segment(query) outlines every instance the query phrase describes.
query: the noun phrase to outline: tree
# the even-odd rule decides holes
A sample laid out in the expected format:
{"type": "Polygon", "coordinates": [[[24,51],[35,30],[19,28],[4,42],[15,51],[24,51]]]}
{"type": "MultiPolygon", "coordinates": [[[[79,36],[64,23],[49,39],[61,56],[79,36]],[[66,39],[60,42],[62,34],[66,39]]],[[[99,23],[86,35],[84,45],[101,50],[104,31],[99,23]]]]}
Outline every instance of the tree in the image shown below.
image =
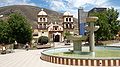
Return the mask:
{"type": "Polygon", "coordinates": [[[12,39],[9,34],[10,34],[11,30],[8,23],[2,20],[0,20],[0,43],[11,43],[12,39]]]}
{"type": "Polygon", "coordinates": [[[119,14],[118,11],[113,8],[110,8],[106,10],[101,12],[95,12],[90,15],[93,16],[97,16],[99,18],[97,22],[95,24],[101,27],[98,29],[99,30],[95,32],[97,42],[99,40],[109,40],[114,39],[114,37],[118,32],[120,29],[120,27],[119,22],[116,21],[118,17],[119,14]]]}
{"type": "Polygon", "coordinates": [[[65,32],[65,33],[64,39],[68,39],[66,41],[68,44],[70,41],[71,35],[73,35],[69,32],[65,32]]]}
{"type": "Polygon", "coordinates": [[[8,23],[11,29],[11,33],[9,35],[15,40],[20,43],[26,44],[24,43],[29,42],[32,40],[32,31],[31,27],[27,21],[25,17],[18,13],[13,13],[15,14],[12,14],[9,16],[8,23]]]}
{"type": "Polygon", "coordinates": [[[46,36],[41,36],[40,38],[39,36],[38,43],[41,43],[41,45],[49,43],[48,42],[48,37],[46,36]]]}

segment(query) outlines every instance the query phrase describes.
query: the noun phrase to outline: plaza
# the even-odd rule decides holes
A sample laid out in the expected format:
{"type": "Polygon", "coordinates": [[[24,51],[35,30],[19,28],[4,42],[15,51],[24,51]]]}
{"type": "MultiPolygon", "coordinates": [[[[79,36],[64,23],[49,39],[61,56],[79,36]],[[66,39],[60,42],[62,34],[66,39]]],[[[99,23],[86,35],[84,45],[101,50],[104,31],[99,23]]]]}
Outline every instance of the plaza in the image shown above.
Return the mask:
{"type": "MultiPolygon", "coordinates": [[[[0,67],[49,67],[47,66],[52,67],[80,67],[80,66],[70,65],[66,65],[51,63],[40,59],[41,53],[43,50],[47,50],[46,49],[42,49],[30,50],[27,51],[23,49],[16,49],[15,48],[14,53],[4,54],[0,54],[0,67]]],[[[73,45],[68,45],[70,46],[66,45],[66,46],[62,43],[55,43],[56,45],[54,46],[59,47],[69,47],[73,45]]],[[[110,46],[118,46],[118,48],[120,43],[117,43],[109,45],[110,46]]],[[[81,66],[83,67],[88,67],[86,66],[81,66]]]]}
{"type": "MultiPolygon", "coordinates": [[[[0,67],[49,67],[47,66],[52,67],[77,67],[79,66],[66,65],[56,64],[44,61],[40,59],[41,53],[43,50],[45,50],[45,49],[41,49],[31,50],[27,51],[22,49],[15,49],[14,51],[16,52],[13,53],[0,55],[0,67]]],[[[61,46],[60,45],[57,47],[60,47],[64,45],[62,43],[61,46]]]]}
{"type": "MultiPolygon", "coordinates": [[[[8,6],[0,7],[0,67],[86,67],[95,67],[99,66],[106,67],[112,66],[110,67],[119,67],[120,65],[120,17],[119,12],[120,14],[120,10],[115,7],[96,7],[97,5],[92,6],[94,7],[88,7],[87,11],[84,5],[80,6],[80,3],[84,3],[82,2],[79,3],[79,6],[75,7],[72,1],[70,5],[68,1],[64,1],[67,2],[62,4],[64,5],[68,3],[69,4],[64,7],[66,8],[59,11],[46,7],[40,7],[43,5],[47,5],[47,3],[38,2],[43,4],[41,6],[19,5],[12,5],[8,6]],[[65,7],[70,7],[68,8],[65,7]]],[[[60,10],[62,6],[56,3],[52,3],[60,6],[59,7],[55,6],[53,6],[59,8],[60,10]]],[[[65,0],[60,0],[61,2],[65,0]]],[[[77,1],[79,0],[74,0],[77,1]]]]}

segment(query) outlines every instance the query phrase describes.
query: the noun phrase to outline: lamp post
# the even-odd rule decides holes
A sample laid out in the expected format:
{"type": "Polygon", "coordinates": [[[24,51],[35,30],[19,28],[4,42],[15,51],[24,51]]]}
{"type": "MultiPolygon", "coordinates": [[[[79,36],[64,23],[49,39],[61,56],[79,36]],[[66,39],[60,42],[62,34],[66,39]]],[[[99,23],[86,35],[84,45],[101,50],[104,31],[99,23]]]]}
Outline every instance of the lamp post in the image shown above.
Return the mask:
{"type": "Polygon", "coordinates": [[[94,26],[94,22],[96,22],[98,18],[99,17],[90,17],[86,18],[86,20],[89,24],[86,28],[87,31],[89,31],[89,41],[90,47],[89,51],[90,51],[93,57],[95,57],[95,52],[94,51],[95,45],[94,32],[95,30],[96,32],[99,28],[99,26],[94,26]]]}

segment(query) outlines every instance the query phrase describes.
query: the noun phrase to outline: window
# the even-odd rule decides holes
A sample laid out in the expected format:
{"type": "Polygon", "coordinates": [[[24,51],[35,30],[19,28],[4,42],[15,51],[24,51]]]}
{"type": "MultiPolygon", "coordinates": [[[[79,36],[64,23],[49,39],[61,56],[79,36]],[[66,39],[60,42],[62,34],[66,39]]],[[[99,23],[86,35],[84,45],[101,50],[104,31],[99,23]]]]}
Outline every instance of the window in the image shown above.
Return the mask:
{"type": "Polygon", "coordinates": [[[70,25],[70,28],[72,28],[72,24],[68,24],[70,25]]]}
{"type": "Polygon", "coordinates": [[[56,31],[58,27],[56,25],[55,29],[56,31]]]}
{"type": "Polygon", "coordinates": [[[33,33],[33,36],[38,36],[38,33],[33,33]]]}
{"type": "Polygon", "coordinates": [[[66,21],[68,21],[68,18],[66,18],[66,21]]]}
{"type": "Polygon", "coordinates": [[[46,28],[46,24],[45,23],[43,28],[46,28]]]}
{"type": "Polygon", "coordinates": [[[43,18],[44,23],[45,22],[45,18],[43,18]]]}
{"type": "Polygon", "coordinates": [[[41,25],[40,23],[39,28],[42,28],[42,24],[41,25]]]}
{"type": "Polygon", "coordinates": [[[40,21],[42,21],[42,18],[40,18],[40,21]]]}
{"type": "Polygon", "coordinates": [[[66,24],[66,28],[68,28],[68,24],[66,24]]]}
{"type": "Polygon", "coordinates": [[[69,18],[70,23],[71,22],[71,18],[69,18]]]}

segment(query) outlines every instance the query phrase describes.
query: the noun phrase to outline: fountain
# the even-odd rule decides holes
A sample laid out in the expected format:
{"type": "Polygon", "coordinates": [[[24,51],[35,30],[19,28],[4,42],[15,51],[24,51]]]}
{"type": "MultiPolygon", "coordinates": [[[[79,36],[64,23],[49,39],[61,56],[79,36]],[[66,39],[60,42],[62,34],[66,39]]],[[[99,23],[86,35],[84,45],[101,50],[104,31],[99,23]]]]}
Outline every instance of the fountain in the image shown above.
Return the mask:
{"type": "Polygon", "coordinates": [[[76,53],[78,53],[82,52],[82,41],[85,41],[87,38],[87,36],[71,36],[72,39],[71,39],[73,42],[73,51],[76,53]]]}
{"type": "Polygon", "coordinates": [[[89,30],[89,50],[88,47],[82,47],[82,41],[85,41],[86,40],[88,36],[72,36],[66,37],[69,39],[73,41],[73,47],[64,47],[52,48],[45,50],[41,53],[41,57],[39,57],[43,60],[54,63],[59,64],[71,65],[82,66],[120,66],[120,60],[119,56],[120,58],[119,52],[120,54],[120,48],[108,47],[95,47],[94,32],[95,30],[96,32],[99,28],[99,26],[94,26],[94,22],[99,18],[96,17],[90,17],[86,18],[87,23],[88,23],[90,24],[86,27],[85,28],[88,32],[89,30]],[[69,50],[74,50],[72,51],[69,50]]]}
{"type": "Polygon", "coordinates": [[[99,28],[99,26],[94,26],[94,22],[96,22],[98,18],[99,17],[88,17],[86,20],[89,24],[86,28],[87,31],[89,31],[89,41],[90,47],[90,51],[92,55],[92,57],[95,57],[95,51],[94,53],[95,44],[94,35],[94,31],[97,31],[99,28]]]}
{"type": "MultiPolygon", "coordinates": [[[[85,19],[87,20],[86,21],[90,24],[86,27],[85,28],[88,32],[89,30],[89,35],[90,37],[89,38],[90,42],[89,40],[90,45],[89,50],[90,48],[89,52],[90,50],[92,57],[95,57],[94,46],[95,48],[94,44],[95,46],[94,41],[94,31],[97,31],[99,28],[99,26],[94,26],[94,22],[96,22],[98,18],[99,17],[89,17],[85,19]]],[[[82,41],[85,41],[87,38],[87,36],[69,36],[66,38],[73,41],[73,50],[75,53],[79,53],[82,52],[82,41]]]]}

